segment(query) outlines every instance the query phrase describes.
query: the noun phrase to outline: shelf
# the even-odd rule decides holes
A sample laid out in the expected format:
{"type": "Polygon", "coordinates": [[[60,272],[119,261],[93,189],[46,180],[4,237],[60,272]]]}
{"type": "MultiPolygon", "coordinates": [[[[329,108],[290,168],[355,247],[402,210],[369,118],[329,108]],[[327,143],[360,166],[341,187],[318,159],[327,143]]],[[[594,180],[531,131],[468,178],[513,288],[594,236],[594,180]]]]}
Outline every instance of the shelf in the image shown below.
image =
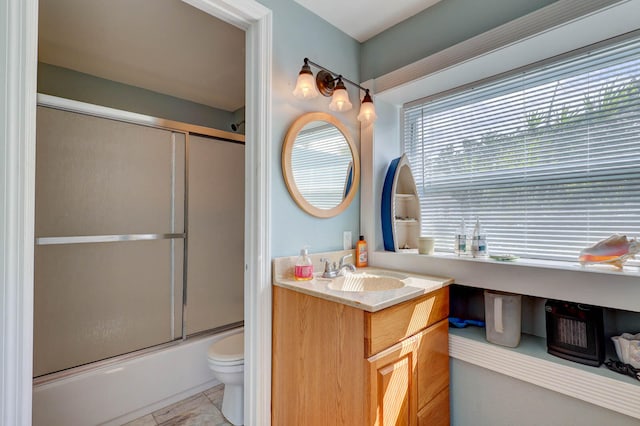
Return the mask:
{"type": "Polygon", "coordinates": [[[509,348],[493,344],[486,341],[484,328],[469,327],[464,329],[450,328],[449,349],[451,357],[548,389],[612,410],[635,418],[640,419],[640,382],[630,377],[608,370],[604,365],[598,368],[584,365],[556,357],[546,352],[546,339],[522,333],[520,345],[516,348],[509,348]]]}
{"type": "Polygon", "coordinates": [[[419,222],[415,219],[395,219],[395,223],[398,224],[418,224],[419,222]]]}
{"type": "Polygon", "coordinates": [[[395,196],[397,200],[405,200],[416,199],[418,195],[414,194],[409,194],[401,193],[397,193],[395,196]]]}

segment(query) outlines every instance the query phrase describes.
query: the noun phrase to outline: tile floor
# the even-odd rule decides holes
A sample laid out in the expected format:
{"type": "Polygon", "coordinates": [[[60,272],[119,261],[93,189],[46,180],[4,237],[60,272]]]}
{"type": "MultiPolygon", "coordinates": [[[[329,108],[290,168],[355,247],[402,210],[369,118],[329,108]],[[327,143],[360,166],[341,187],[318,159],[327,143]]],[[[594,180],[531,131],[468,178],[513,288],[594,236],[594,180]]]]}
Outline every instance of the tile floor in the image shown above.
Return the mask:
{"type": "Polygon", "coordinates": [[[188,398],[158,410],[150,414],[125,424],[124,426],[232,426],[220,412],[222,400],[224,385],[221,384],[212,388],[188,398]]]}

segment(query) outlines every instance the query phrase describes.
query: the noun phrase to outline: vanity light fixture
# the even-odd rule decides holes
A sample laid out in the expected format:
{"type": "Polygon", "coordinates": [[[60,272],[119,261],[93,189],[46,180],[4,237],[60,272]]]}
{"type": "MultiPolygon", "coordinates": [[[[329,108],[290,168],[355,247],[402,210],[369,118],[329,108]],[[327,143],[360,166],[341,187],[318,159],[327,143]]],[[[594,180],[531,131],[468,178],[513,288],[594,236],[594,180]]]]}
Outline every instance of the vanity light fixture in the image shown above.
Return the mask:
{"type": "Polygon", "coordinates": [[[335,111],[347,111],[352,109],[352,104],[349,99],[348,93],[341,78],[339,76],[337,82],[334,89],[331,102],[328,109],[335,111]]]}
{"type": "Polygon", "coordinates": [[[361,103],[360,111],[357,117],[358,120],[366,124],[373,123],[377,118],[374,105],[368,89],[366,89],[365,95],[361,103]]]}
{"type": "Polygon", "coordinates": [[[307,60],[305,57],[305,62],[298,76],[297,83],[293,93],[297,98],[308,99],[317,97],[319,93],[316,87],[316,83],[307,60]]]}
{"type": "Polygon", "coordinates": [[[301,99],[308,99],[316,97],[319,93],[327,97],[332,97],[329,109],[342,112],[350,110],[352,107],[344,82],[348,83],[365,92],[357,119],[365,124],[373,123],[377,117],[371,95],[369,89],[366,89],[354,82],[347,79],[340,74],[335,73],[320,65],[311,61],[307,58],[304,58],[304,63],[299,74],[296,86],[292,94],[301,99]],[[317,74],[314,80],[310,65],[320,69],[317,74]]]}

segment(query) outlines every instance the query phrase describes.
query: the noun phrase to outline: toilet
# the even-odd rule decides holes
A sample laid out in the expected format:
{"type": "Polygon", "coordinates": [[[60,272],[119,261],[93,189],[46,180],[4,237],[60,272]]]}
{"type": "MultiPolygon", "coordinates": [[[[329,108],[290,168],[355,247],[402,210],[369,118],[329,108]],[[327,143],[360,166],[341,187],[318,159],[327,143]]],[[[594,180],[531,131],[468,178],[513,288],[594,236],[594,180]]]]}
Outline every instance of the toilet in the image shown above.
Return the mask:
{"type": "Polygon", "coordinates": [[[244,421],[243,417],[244,387],[244,333],[242,332],[224,338],[211,344],[208,350],[207,356],[209,368],[213,371],[214,375],[220,382],[224,384],[224,390],[222,406],[222,413],[229,422],[236,426],[243,425],[244,421]]]}

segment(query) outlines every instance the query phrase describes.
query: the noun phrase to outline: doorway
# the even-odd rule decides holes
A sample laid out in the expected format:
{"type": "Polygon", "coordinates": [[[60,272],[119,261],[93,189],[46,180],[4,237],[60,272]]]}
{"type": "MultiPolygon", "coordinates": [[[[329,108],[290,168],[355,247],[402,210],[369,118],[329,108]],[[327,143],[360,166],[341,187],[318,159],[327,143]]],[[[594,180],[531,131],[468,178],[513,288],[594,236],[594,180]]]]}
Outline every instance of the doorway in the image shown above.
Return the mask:
{"type": "Polygon", "coordinates": [[[179,0],[142,0],[106,3],[77,0],[39,0],[38,96],[36,157],[34,335],[34,376],[39,384],[73,375],[81,365],[83,371],[116,361],[119,356],[186,339],[195,334],[219,332],[243,324],[244,143],[242,134],[231,129],[244,110],[245,32],[179,0]],[[152,117],[152,121],[140,120],[136,113],[152,117]]]}
{"type": "MultiPolygon", "coordinates": [[[[8,48],[4,61],[6,87],[12,88],[5,95],[2,121],[6,137],[2,142],[6,179],[2,182],[6,203],[2,213],[3,229],[11,231],[4,234],[2,255],[4,264],[8,266],[2,279],[3,297],[1,303],[6,317],[3,321],[2,379],[0,384],[3,389],[0,422],[4,424],[29,424],[31,417],[31,365],[33,274],[33,225],[35,124],[37,0],[8,0],[4,21],[7,37],[3,40],[8,48]]],[[[245,225],[245,302],[246,350],[247,424],[268,424],[270,358],[270,329],[265,324],[270,324],[270,270],[268,209],[270,168],[269,156],[270,126],[271,15],[269,10],[254,0],[189,0],[190,4],[247,31],[247,89],[246,132],[247,137],[246,174],[247,189],[246,208],[249,213],[245,225]]]]}

